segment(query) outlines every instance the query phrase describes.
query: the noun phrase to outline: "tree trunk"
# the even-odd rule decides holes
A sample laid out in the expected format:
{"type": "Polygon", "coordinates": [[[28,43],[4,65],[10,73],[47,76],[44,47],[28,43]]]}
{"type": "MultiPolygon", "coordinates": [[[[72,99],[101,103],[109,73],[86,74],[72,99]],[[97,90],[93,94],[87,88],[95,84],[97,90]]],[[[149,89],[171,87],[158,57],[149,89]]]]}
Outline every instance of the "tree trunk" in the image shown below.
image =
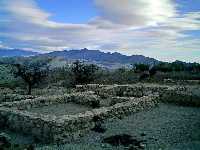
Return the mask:
{"type": "Polygon", "coordinates": [[[31,91],[32,87],[31,83],[28,83],[28,95],[31,95],[31,91]]]}

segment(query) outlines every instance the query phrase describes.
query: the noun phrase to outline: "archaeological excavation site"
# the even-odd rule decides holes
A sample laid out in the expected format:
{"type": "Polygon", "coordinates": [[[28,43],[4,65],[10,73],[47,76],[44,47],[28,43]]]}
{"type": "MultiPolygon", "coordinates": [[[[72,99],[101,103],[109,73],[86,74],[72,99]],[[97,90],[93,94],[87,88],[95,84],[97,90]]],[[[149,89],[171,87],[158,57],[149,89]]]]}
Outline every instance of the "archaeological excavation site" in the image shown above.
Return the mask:
{"type": "Polygon", "coordinates": [[[0,0],[0,150],[200,150],[200,0],[0,0]]]}
{"type": "MultiPolygon", "coordinates": [[[[3,98],[8,100],[0,103],[0,125],[1,129],[5,129],[15,133],[19,133],[24,135],[33,137],[34,141],[43,144],[57,144],[72,143],[92,133],[91,132],[101,134],[108,130],[103,126],[107,122],[113,123],[117,120],[119,120],[142,113],[147,113],[161,106],[165,103],[166,104],[173,102],[175,104],[180,104],[198,107],[200,106],[199,95],[194,93],[195,88],[197,92],[200,88],[189,86],[181,86],[175,85],[173,86],[150,84],[120,85],[111,85],[89,84],[85,85],[77,85],[75,89],[72,92],[59,94],[55,93],[52,95],[45,96],[25,97],[19,95],[14,95],[15,100],[10,99],[8,94],[3,98]]],[[[144,145],[139,144],[138,148],[142,147],[144,145]]],[[[146,135],[146,132],[141,134],[146,135]]],[[[12,93],[10,97],[13,97],[12,93]]]]}

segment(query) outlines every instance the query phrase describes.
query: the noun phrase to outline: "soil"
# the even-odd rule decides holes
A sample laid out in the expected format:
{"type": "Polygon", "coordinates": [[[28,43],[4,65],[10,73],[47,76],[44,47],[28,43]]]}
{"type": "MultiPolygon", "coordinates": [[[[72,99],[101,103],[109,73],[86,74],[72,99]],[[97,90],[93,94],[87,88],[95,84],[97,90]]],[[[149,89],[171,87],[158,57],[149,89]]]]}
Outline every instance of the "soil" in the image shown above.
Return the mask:
{"type": "Polygon", "coordinates": [[[87,110],[91,110],[92,108],[82,105],[80,105],[72,103],[68,103],[64,104],[54,104],[46,106],[34,108],[33,108],[28,111],[35,113],[40,113],[46,115],[54,115],[58,116],[65,115],[71,115],[87,111],[87,110]]]}

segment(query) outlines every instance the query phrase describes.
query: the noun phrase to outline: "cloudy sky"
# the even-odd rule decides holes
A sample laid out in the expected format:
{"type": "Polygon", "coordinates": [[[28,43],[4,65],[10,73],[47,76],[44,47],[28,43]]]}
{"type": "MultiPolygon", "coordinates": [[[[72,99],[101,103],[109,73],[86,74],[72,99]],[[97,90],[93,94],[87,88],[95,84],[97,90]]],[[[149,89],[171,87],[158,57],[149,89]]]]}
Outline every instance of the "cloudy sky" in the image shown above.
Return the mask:
{"type": "Polygon", "coordinates": [[[169,61],[180,60],[194,62],[200,62],[200,0],[0,0],[0,48],[16,48],[46,52],[57,50],[70,49],[79,49],[83,48],[94,49],[98,49],[107,52],[118,52],[129,55],[140,54],[156,58],[165,61],[169,61]]]}

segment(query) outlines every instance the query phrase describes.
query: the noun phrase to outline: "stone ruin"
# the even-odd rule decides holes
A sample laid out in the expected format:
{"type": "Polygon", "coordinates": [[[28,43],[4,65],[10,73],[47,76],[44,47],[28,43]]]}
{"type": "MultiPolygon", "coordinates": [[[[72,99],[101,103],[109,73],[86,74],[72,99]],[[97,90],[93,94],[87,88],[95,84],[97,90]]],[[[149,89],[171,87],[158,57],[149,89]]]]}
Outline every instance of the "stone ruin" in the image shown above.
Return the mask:
{"type": "Polygon", "coordinates": [[[77,85],[74,93],[70,94],[66,94],[58,96],[42,97],[32,99],[20,100],[22,101],[5,102],[0,104],[0,127],[9,129],[13,131],[32,135],[37,139],[42,142],[47,143],[67,142],[76,139],[95,127],[95,118],[99,118],[103,120],[115,118],[121,118],[128,115],[144,110],[148,110],[156,106],[160,100],[166,99],[168,95],[185,94],[186,89],[182,88],[172,87],[166,86],[130,85],[98,85],[94,84],[92,85],[77,85]],[[66,114],[58,116],[54,115],[45,115],[40,113],[36,113],[30,112],[30,109],[35,108],[40,108],[44,106],[48,106],[53,104],[65,104],[68,103],[75,103],[81,105],[87,105],[93,109],[72,115],[66,114]]]}

